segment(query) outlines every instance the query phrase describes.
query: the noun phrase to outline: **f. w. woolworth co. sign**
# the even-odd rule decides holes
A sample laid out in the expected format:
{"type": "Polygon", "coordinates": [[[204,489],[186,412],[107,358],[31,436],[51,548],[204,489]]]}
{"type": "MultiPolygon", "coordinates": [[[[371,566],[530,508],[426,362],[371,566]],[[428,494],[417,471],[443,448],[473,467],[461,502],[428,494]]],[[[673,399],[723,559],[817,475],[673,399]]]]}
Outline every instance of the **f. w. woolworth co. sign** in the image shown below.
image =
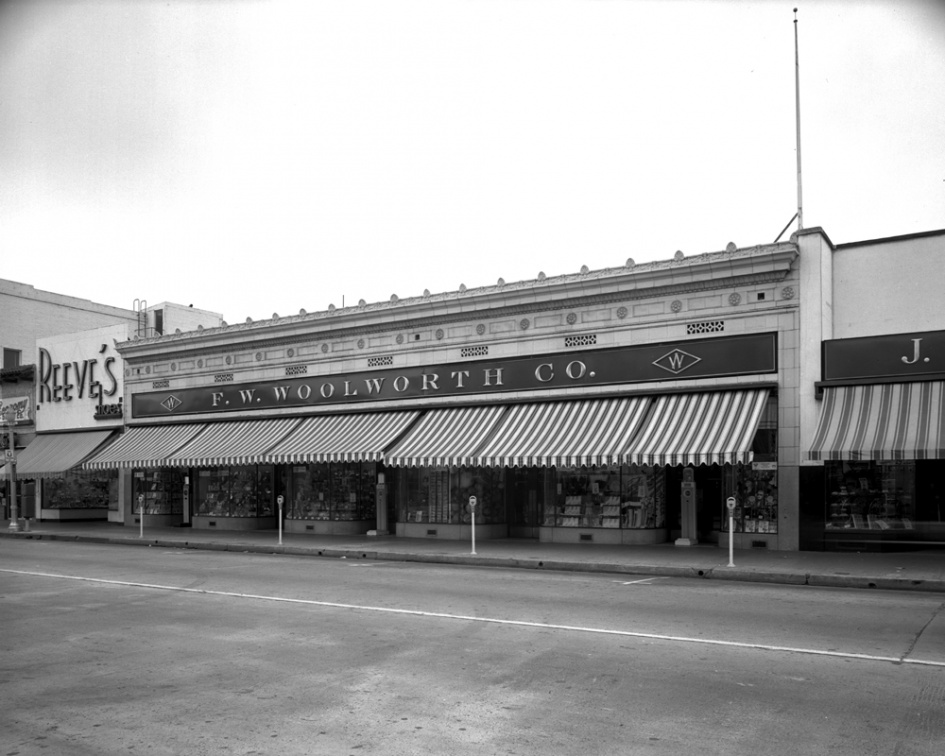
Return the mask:
{"type": "Polygon", "coordinates": [[[606,385],[770,373],[777,371],[777,345],[775,332],[739,336],[502,359],[307,376],[270,381],[249,382],[138,393],[132,397],[132,418],[146,418],[335,404],[509,392],[582,386],[606,385]]]}

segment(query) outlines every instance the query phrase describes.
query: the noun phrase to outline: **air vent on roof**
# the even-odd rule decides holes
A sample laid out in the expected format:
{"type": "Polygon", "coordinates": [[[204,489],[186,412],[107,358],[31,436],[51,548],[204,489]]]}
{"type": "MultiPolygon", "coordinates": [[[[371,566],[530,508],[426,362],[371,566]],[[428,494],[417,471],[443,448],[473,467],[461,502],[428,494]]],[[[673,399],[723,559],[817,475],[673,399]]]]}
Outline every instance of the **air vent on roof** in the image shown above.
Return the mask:
{"type": "Polygon", "coordinates": [[[214,381],[217,383],[227,382],[231,382],[235,379],[233,373],[225,373],[223,374],[218,374],[214,375],[214,381]]]}
{"type": "Polygon", "coordinates": [[[489,352],[489,346],[473,346],[471,347],[465,347],[461,348],[461,357],[465,358],[469,357],[486,356],[489,352]]]}
{"type": "Polygon", "coordinates": [[[163,380],[153,381],[152,386],[153,389],[164,389],[169,388],[169,382],[168,378],[163,380]]]}
{"type": "Polygon", "coordinates": [[[713,321],[705,321],[697,323],[693,323],[687,324],[686,330],[688,335],[723,332],[725,324],[723,320],[717,320],[713,321]]]}
{"type": "Polygon", "coordinates": [[[295,365],[293,366],[286,366],[285,371],[285,375],[288,377],[299,375],[303,375],[308,373],[308,365],[295,365]]]}
{"type": "Polygon", "coordinates": [[[372,367],[389,366],[393,365],[393,356],[382,356],[380,357],[372,357],[368,358],[367,363],[368,367],[372,367]]]}

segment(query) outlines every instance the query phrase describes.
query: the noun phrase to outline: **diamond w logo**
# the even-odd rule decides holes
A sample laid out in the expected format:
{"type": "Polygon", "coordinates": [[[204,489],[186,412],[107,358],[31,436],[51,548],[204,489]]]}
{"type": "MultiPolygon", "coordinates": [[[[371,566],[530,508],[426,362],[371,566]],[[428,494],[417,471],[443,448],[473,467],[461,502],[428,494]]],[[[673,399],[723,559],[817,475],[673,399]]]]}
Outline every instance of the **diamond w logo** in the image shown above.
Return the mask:
{"type": "Polygon", "coordinates": [[[699,362],[702,359],[679,349],[675,349],[655,360],[652,364],[673,374],[678,374],[690,368],[699,362]]]}
{"type": "Polygon", "coordinates": [[[170,412],[172,412],[183,403],[176,396],[172,395],[160,403],[164,408],[170,412]]]}

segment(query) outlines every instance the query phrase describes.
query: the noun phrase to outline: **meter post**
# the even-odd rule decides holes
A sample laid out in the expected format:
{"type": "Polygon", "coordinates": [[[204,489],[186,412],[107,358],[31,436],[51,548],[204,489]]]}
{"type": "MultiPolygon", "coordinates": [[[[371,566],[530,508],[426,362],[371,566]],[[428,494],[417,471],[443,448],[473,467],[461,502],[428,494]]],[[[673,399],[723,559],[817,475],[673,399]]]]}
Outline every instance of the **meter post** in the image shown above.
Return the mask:
{"type": "Polygon", "coordinates": [[[476,555],[475,516],[475,510],[477,502],[476,496],[470,496],[469,501],[469,505],[471,521],[471,554],[476,555]]]}
{"type": "Polygon", "coordinates": [[[733,560],[734,524],[734,510],[736,505],[736,501],[734,497],[728,497],[726,503],[729,516],[729,560],[728,567],[736,567],[733,560]]]}
{"type": "Polygon", "coordinates": [[[144,507],[145,497],[143,493],[138,495],[139,511],[139,538],[143,538],[144,514],[144,507]]]}
{"type": "Polygon", "coordinates": [[[283,541],[282,537],[283,529],[283,512],[284,496],[280,494],[277,496],[278,512],[278,528],[279,536],[278,545],[283,546],[283,541]]]}

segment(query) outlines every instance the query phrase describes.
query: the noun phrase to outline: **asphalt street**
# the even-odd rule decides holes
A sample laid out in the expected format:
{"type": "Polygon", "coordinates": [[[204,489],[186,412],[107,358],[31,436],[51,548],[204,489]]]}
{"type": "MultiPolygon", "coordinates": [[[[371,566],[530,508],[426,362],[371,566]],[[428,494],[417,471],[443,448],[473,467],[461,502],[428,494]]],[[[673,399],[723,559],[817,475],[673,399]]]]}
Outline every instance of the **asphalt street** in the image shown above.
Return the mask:
{"type": "Polygon", "coordinates": [[[270,555],[6,539],[0,552],[0,630],[4,705],[0,719],[6,754],[58,753],[329,754],[898,754],[942,754],[945,731],[945,596],[934,593],[738,583],[646,575],[616,575],[270,555]]]}

